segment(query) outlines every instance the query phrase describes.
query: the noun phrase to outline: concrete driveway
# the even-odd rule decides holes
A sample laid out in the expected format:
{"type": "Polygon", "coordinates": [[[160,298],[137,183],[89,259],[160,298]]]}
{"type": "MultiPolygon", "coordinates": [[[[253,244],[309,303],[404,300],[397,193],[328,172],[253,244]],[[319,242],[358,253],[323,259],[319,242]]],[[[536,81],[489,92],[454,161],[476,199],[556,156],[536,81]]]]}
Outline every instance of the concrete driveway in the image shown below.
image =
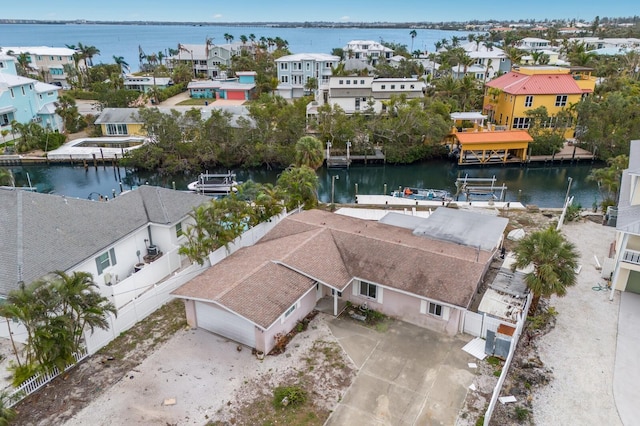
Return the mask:
{"type": "Polygon", "coordinates": [[[367,424],[372,425],[453,425],[465,398],[468,386],[472,383],[475,370],[470,370],[467,363],[476,361],[472,356],[460,349],[473,338],[465,335],[449,336],[431,331],[400,321],[392,321],[387,331],[379,332],[364,326],[350,319],[337,318],[328,323],[331,331],[359,369],[357,376],[336,409],[327,421],[327,425],[367,424]]]}

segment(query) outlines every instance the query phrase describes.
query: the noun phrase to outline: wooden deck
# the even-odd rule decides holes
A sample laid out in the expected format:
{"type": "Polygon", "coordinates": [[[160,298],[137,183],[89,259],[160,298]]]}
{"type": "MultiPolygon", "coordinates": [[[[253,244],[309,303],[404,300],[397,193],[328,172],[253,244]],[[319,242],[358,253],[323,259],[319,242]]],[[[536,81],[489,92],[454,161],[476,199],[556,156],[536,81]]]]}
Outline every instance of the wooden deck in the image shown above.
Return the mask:
{"type": "Polygon", "coordinates": [[[374,148],[374,154],[370,155],[349,155],[348,157],[345,155],[340,155],[336,156],[330,155],[326,157],[326,161],[327,167],[332,168],[347,168],[353,163],[361,163],[365,164],[372,163],[384,163],[386,159],[385,155],[380,148],[374,148]]]}

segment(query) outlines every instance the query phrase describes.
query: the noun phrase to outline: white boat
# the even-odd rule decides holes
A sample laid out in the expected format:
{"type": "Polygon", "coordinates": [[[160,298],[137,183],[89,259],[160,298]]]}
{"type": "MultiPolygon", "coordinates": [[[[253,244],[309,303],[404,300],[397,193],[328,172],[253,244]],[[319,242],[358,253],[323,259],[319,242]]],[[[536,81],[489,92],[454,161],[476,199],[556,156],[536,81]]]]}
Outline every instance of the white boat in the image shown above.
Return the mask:
{"type": "Polygon", "coordinates": [[[197,181],[192,182],[187,186],[190,191],[209,194],[228,194],[237,191],[237,187],[238,183],[235,179],[236,175],[230,171],[225,174],[214,174],[204,173],[200,174],[197,181]]]}

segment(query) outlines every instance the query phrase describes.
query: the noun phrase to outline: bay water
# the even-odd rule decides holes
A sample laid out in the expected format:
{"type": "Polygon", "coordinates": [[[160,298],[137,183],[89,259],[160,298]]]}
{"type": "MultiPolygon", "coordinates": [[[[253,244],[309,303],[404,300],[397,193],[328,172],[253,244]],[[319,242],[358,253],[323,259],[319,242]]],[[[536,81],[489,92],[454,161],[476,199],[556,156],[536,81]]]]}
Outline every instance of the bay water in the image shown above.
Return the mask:
{"type": "MultiPolygon", "coordinates": [[[[383,194],[386,188],[387,193],[404,186],[447,190],[455,195],[455,182],[458,177],[483,178],[496,178],[496,185],[506,184],[506,201],[519,201],[525,204],[532,204],[547,208],[557,208],[562,207],[571,177],[570,193],[583,208],[591,208],[594,203],[601,203],[602,197],[595,182],[590,181],[586,178],[594,167],[602,167],[602,164],[586,162],[575,164],[558,164],[543,166],[517,167],[459,167],[454,163],[438,160],[406,165],[360,165],[345,169],[332,169],[322,168],[317,171],[320,185],[318,192],[320,201],[329,202],[331,198],[331,183],[334,182],[334,199],[336,203],[354,203],[357,183],[358,194],[383,194]]],[[[120,167],[99,166],[95,168],[91,164],[86,170],[82,165],[17,166],[11,168],[16,177],[17,186],[29,186],[29,180],[40,191],[72,197],[97,199],[101,195],[110,197],[123,191],[146,184],[186,190],[189,182],[196,180],[196,176],[185,175],[163,176],[150,172],[138,172],[120,167]]],[[[261,183],[275,183],[282,169],[262,169],[234,170],[239,181],[251,180],[261,183]]],[[[210,172],[225,172],[225,170],[210,170],[210,172]]]]}

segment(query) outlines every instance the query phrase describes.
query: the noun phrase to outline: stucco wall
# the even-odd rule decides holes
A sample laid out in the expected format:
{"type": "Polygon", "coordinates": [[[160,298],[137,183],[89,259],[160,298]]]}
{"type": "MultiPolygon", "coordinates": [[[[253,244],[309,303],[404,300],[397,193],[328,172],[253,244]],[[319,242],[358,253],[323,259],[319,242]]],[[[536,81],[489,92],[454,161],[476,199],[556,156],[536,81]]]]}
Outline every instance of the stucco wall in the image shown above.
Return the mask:
{"type": "Polygon", "coordinates": [[[369,309],[373,309],[386,315],[435,331],[454,335],[458,332],[461,315],[460,310],[443,306],[443,309],[448,309],[448,319],[445,320],[427,313],[421,313],[421,299],[394,290],[389,288],[384,288],[382,295],[382,304],[379,296],[376,300],[363,296],[354,294],[353,285],[359,286],[359,281],[354,281],[348,289],[342,295],[356,306],[366,302],[369,309]]]}
{"type": "Polygon", "coordinates": [[[294,328],[299,321],[300,321],[314,309],[316,304],[316,288],[315,285],[299,300],[299,304],[295,311],[282,322],[282,317],[275,322],[269,329],[263,332],[257,328],[256,343],[256,349],[269,353],[275,345],[276,340],[275,337],[278,333],[286,334],[294,328]]]}

